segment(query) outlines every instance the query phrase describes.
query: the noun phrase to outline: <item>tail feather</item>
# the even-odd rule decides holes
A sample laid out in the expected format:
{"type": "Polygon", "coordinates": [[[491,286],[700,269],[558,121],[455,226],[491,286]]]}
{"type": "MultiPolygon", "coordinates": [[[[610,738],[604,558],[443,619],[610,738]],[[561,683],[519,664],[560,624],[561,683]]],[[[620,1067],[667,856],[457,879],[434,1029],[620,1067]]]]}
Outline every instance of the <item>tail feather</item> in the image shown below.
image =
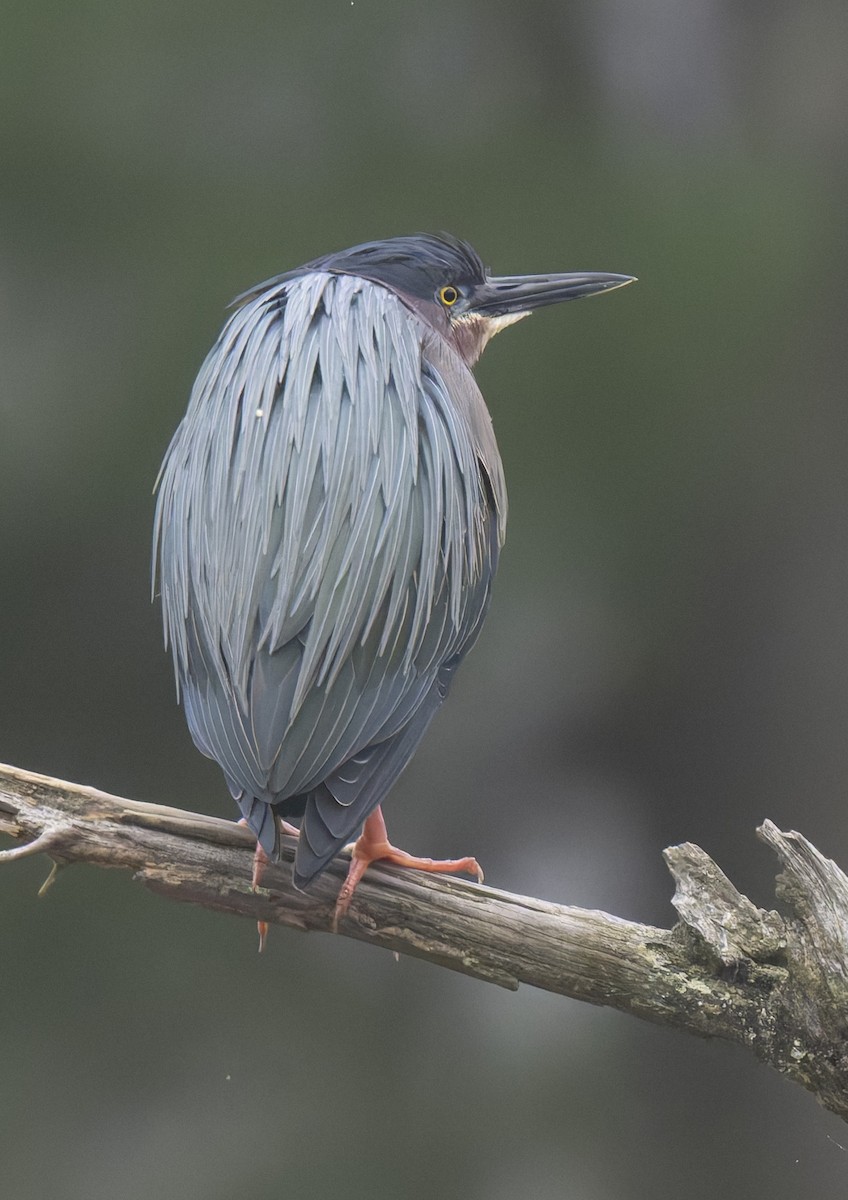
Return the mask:
{"type": "Polygon", "coordinates": [[[294,884],[299,888],[305,888],[327,865],[383,800],[408,763],[442,701],[452,672],[445,674],[445,689],[440,688],[441,675],[436,679],[411,719],[400,729],[385,741],[372,745],[352,758],[308,795],[295,858],[294,884]]]}
{"type": "Polygon", "coordinates": [[[243,793],[235,797],[249,828],[255,835],[260,846],[271,861],[278,861],[280,856],[280,828],[278,815],[268,802],[243,793]]]}

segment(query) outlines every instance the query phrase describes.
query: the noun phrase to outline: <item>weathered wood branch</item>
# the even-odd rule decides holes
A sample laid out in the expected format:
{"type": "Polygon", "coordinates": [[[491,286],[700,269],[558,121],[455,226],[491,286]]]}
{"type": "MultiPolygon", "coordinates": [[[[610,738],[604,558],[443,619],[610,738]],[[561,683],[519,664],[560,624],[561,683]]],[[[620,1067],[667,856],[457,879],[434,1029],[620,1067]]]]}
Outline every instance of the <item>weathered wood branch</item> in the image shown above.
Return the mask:
{"type": "MultiPolygon", "coordinates": [[[[595,1004],[608,1005],[661,1025],[744,1044],[765,1062],[814,1093],[823,1105],[848,1121],[848,878],[798,833],[783,833],[768,821],[757,831],[782,862],[775,892],[787,915],[761,910],[739,893],[704,851],[689,843],[664,852],[677,889],[673,901],[681,920],[670,930],[645,926],[602,913],[558,905],[458,880],[378,866],[368,871],[338,932],[513,989],[522,982],[595,1004]]],[[[333,864],[308,895],[294,890],[291,879],[294,840],[284,839],[282,863],[270,868],[255,894],[250,883],[254,842],[249,832],[233,823],[157,805],[141,803],[10,767],[0,766],[0,830],[24,844],[0,853],[0,863],[42,851],[61,867],[74,861],[130,869],[149,889],[171,898],[306,931],[329,931],[345,864],[333,864]]]]}

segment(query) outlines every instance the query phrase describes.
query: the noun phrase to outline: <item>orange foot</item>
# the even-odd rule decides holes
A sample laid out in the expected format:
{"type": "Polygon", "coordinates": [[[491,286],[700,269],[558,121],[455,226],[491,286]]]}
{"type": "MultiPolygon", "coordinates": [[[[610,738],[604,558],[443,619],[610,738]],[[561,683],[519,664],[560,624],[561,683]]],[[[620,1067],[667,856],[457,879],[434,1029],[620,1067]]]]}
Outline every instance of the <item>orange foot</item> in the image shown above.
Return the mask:
{"type": "Polygon", "coordinates": [[[362,833],[353,846],[351,861],[347,876],[339,893],[334,911],[333,928],[337,928],[339,920],[346,914],[356,888],[369,865],[374,861],[383,860],[399,865],[433,873],[466,873],[476,876],[478,882],[483,883],[483,873],[476,859],[472,857],[448,860],[436,860],[414,856],[396,848],[388,841],[386,825],[379,805],[365,821],[362,833]]]}
{"type": "MultiPolygon", "coordinates": [[[[255,893],[260,886],[263,875],[270,861],[260,844],[257,842],[253,860],[252,879],[252,889],[255,893]]],[[[259,941],[258,952],[262,953],[265,947],[269,926],[267,922],[259,920],[257,926],[259,941]]],[[[289,836],[298,836],[299,832],[297,828],[282,820],[280,824],[281,832],[289,836]]],[[[247,821],[242,817],[237,823],[243,826],[247,826],[247,821]]]]}

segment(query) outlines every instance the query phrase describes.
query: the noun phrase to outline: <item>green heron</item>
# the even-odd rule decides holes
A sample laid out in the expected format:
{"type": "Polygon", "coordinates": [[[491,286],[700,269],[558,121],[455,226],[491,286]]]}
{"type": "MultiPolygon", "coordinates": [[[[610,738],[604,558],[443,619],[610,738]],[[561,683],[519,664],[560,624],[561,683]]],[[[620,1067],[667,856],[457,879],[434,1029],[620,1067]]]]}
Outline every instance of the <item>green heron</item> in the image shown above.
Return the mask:
{"type": "Polygon", "coordinates": [[[632,281],[628,275],[589,273],[492,277],[470,245],[450,237],[421,235],[371,242],[320,258],[244,293],[200,370],[184,417],[167,451],[158,483],[154,544],[166,639],[173,653],[179,694],[196,747],[219,764],[246,823],[258,840],[255,879],[265,858],[278,859],[282,818],[299,820],[293,882],[307,887],[361,827],[336,912],[342,915],[367,864],[379,858],[427,870],[480,872],[474,858],[434,861],[405,854],[388,843],[380,805],[412,756],[484,623],[505,529],[508,499],[491,419],[471,370],[492,335],[542,306],[612,290],[632,281]]]}

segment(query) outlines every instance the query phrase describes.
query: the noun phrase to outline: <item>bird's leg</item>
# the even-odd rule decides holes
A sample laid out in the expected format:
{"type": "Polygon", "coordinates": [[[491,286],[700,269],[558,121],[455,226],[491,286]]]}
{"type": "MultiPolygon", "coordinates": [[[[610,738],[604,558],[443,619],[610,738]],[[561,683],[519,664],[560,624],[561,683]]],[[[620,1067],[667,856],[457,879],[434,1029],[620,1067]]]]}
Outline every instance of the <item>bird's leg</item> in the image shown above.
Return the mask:
{"type": "MultiPolygon", "coordinates": [[[[252,874],[252,889],[255,893],[259,888],[263,874],[270,861],[258,841],[254,855],[252,874]]],[[[265,947],[269,926],[268,922],[261,920],[257,920],[257,928],[259,941],[258,952],[262,953],[265,947]]]]}
{"type": "Polygon", "coordinates": [[[356,888],[369,865],[378,860],[433,873],[466,873],[476,876],[478,882],[483,882],[483,873],[476,859],[472,857],[446,860],[436,860],[411,855],[393,846],[388,840],[386,825],[380,805],[365,821],[361,835],[353,845],[349,870],[338,896],[334,913],[334,928],[347,911],[356,888]]]}
{"type": "MultiPolygon", "coordinates": [[[[270,862],[270,860],[257,840],[253,861],[252,878],[252,889],[255,893],[260,886],[263,875],[270,862]]],[[[259,920],[257,924],[259,939],[259,945],[258,949],[260,953],[264,950],[269,926],[267,922],[259,920]]],[[[298,829],[286,822],[281,820],[280,825],[281,832],[287,835],[297,837],[299,833],[298,829]]],[[[246,818],[241,818],[237,823],[243,826],[247,826],[246,818]]]]}

